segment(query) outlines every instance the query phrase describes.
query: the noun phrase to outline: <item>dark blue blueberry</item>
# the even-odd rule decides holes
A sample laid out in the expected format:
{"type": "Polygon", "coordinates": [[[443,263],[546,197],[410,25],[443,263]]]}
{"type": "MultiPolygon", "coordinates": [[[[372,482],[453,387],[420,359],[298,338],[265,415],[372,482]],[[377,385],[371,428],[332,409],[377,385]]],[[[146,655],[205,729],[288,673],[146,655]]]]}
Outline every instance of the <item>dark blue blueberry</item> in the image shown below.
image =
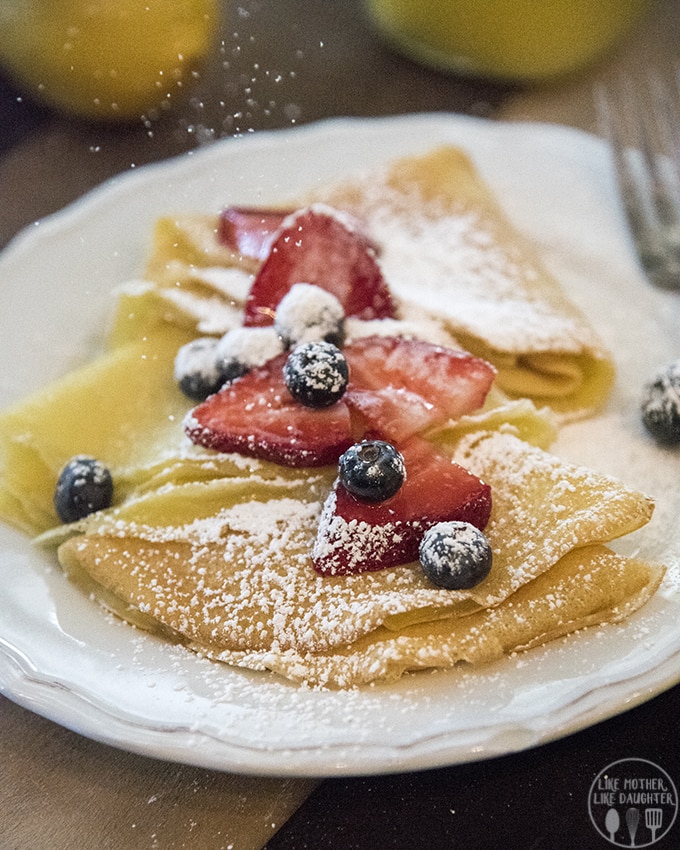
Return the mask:
{"type": "Polygon", "coordinates": [[[474,587],[486,578],[492,567],[492,552],[488,539],[479,529],[467,522],[452,521],[438,523],[426,531],[421,542],[419,552],[420,562],[425,575],[437,586],[451,590],[462,590],[474,587]]]}
{"type": "Polygon", "coordinates": [[[322,341],[301,344],[295,347],[289,355],[283,369],[284,381],[289,391],[294,398],[305,406],[313,408],[326,408],[337,402],[343,395],[347,386],[349,375],[348,364],[343,354],[335,345],[322,341]]]}
{"type": "Polygon", "coordinates": [[[670,364],[656,375],[646,386],[641,406],[642,420],[649,433],[660,443],[670,445],[680,442],[680,359],[670,364]]]}
{"type": "Polygon", "coordinates": [[[356,444],[348,449],[339,459],[339,479],[343,486],[358,499],[365,501],[383,501],[396,494],[405,480],[406,472],[403,457],[400,452],[389,443],[379,440],[368,440],[356,444]]]}
{"type": "Polygon", "coordinates": [[[110,472],[100,461],[88,456],[82,455],[72,458],[63,468],[59,476],[54,495],[54,505],[60,520],[65,523],[71,523],[83,518],[94,512],[110,507],[113,497],[113,484],[110,472]]]}
{"type": "Polygon", "coordinates": [[[195,401],[203,401],[210,395],[218,391],[225,382],[225,378],[217,363],[216,354],[217,339],[207,337],[197,339],[181,347],[176,356],[174,366],[174,376],[181,390],[186,396],[195,401]]]}

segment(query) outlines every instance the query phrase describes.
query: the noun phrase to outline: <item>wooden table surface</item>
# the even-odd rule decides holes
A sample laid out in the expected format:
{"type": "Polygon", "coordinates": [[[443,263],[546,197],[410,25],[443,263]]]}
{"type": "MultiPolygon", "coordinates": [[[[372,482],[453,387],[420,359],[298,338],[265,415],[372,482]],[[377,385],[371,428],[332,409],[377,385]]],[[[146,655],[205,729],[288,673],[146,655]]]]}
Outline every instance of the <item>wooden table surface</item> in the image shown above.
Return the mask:
{"type": "MultiPolygon", "coordinates": [[[[448,768],[385,776],[320,779],[265,779],[239,776],[146,758],[88,740],[0,697],[0,850],[173,850],[180,847],[201,850],[295,850],[413,848],[484,850],[500,846],[552,850],[607,847],[607,841],[594,831],[586,810],[587,791],[596,773],[616,760],[636,757],[662,764],[680,786],[680,757],[677,731],[680,714],[680,685],[666,692],[592,728],[525,752],[448,768]]],[[[618,50],[584,75],[548,87],[529,89],[440,75],[392,53],[366,25],[358,0],[251,0],[223,6],[222,43],[184,103],[147,126],[106,127],[79,122],[42,108],[0,77],[0,247],[28,223],[60,208],[114,174],[190,150],[219,137],[303,124],[334,115],[371,116],[426,111],[460,112],[501,119],[547,120],[593,130],[592,82],[611,79],[623,68],[642,69],[652,54],[658,62],[677,62],[680,39],[680,1],[662,0],[649,20],[618,50]]],[[[680,847],[679,824],[655,846],[667,849],[680,847]]]]}

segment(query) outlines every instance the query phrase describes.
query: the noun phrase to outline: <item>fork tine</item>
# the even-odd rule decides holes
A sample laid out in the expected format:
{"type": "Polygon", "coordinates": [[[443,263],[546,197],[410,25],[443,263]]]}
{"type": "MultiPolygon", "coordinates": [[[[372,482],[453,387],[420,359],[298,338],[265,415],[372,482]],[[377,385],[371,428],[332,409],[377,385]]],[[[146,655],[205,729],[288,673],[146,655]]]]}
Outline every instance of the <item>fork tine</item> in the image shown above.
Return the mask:
{"type": "MultiPolygon", "coordinates": [[[[656,188],[655,197],[657,213],[661,224],[668,226],[680,222],[680,182],[673,124],[673,112],[680,117],[680,107],[678,103],[673,104],[673,97],[678,94],[663,82],[657,73],[649,78],[649,86],[652,108],[646,111],[647,121],[643,152],[656,188]]],[[[680,127],[676,126],[675,133],[680,132],[680,127]]]]}
{"type": "Polygon", "coordinates": [[[634,234],[639,234],[644,227],[637,197],[637,183],[633,179],[626,153],[628,144],[627,129],[624,125],[623,118],[624,110],[615,110],[612,105],[609,94],[603,86],[598,86],[596,93],[596,105],[601,134],[610,142],[616,176],[622,200],[632,229],[634,234]]]}
{"type": "Polygon", "coordinates": [[[618,183],[625,209],[643,265],[654,283],[665,288],[680,289],[680,148],[680,72],[676,73],[673,87],[668,86],[659,74],[651,72],[643,84],[626,77],[620,80],[615,92],[609,92],[601,85],[594,92],[600,134],[610,141],[618,183]]]}
{"type": "Polygon", "coordinates": [[[640,167],[640,163],[635,161],[637,152],[638,160],[642,148],[641,129],[636,122],[630,121],[631,115],[637,115],[638,111],[633,90],[628,80],[619,81],[619,86],[614,96],[602,86],[596,88],[596,102],[598,121],[600,134],[610,142],[618,186],[630,226],[639,248],[649,240],[649,234],[654,232],[655,225],[653,209],[648,200],[650,196],[650,187],[647,170],[640,167]],[[620,102],[618,106],[613,105],[615,101],[620,102]]]}

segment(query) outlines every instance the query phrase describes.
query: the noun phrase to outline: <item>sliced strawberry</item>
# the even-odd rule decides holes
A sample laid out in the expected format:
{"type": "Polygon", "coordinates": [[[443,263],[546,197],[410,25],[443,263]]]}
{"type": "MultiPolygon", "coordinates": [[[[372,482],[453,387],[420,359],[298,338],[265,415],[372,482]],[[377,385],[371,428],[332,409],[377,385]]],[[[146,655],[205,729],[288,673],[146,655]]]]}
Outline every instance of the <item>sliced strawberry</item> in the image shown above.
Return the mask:
{"type": "MultiPolygon", "coordinates": [[[[355,433],[367,438],[382,439],[397,444],[401,444],[415,434],[424,432],[432,425],[435,412],[422,396],[404,389],[367,390],[350,383],[343,399],[350,409],[355,433]]],[[[438,416],[435,421],[442,421],[438,416]]]]}
{"type": "Polygon", "coordinates": [[[482,405],[495,374],[489,364],[464,352],[444,348],[422,341],[389,337],[367,337],[348,344],[344,349],[350,372],[350,384],[342,399],[331,407],[321,410],[307,408],[293,399],[285,385],[282,368],[288,354],[282,354],[229,385],[194,409],[187,422],[186,431],[195,443],[221,451],[235,451],[291,466],[314,466],[334,462],[350,444],[365,437],[379,437],[400,446],[416,434],[421,434],[458,416],[472,412],[482,405]]]}
{"type": "Polygon", "coordinates": [[[489,363],[465,352],[439,346],[421,340],[373,336],[354,341],[344,349],[350,372],[350,383],[345,399],[366,432],[401,444],[412,436],[476,410],[482,406],[495,377],[495,370],[489,363]]]}
{"type": "Polygon", "coordinates": [[[323,409],[311,409],[294,400],[285,386],[281,370],[288,355],[284,354],[271,360],[228,385],[195,408],[185,422],[185,430],[192,441],[205,447],[225,452],[237,452],[293,467],[316,466],[335,463],[342,452],[353,443],[349,409],[342,399],[331,407],[323,409]]]}
{"type": "Polygon", "coordinates": [[[292,210],[283,210],[245,207],[228,207],[223,210],[219,218],[218,237],[221,242],[228,247],[244,255],[261,261],[265,259],[269,253],[273,241],[285,218],[291,214],[292,210]]]}
{"type": "Polygon", "coordinates": [[[244,325],[249,326],[272,324],[277,305],[295,283],[304,282],[314,284],[332,293],[342,304],[347,315],[368,319],[393,317],[394,311],[391,296],[376,259],[375,249],[370,240],[338,214],[329,208],[316,205],[298,211],[284,221],[254,281],[245,306],[244,325]]]}
{"type": "Polygon", "coordinates": [[[491,509],[491,491],[489,486],[441,453],[431,444],[417,437],[401,447],[406,467],[406,480],[396,495],[380,503],[361,502],[338,483],[325,502],[312,557],[315,569],[323,575],[338,575],[377,570],[417,560],[419,544],[425,531],[438,522],[456,520],[470,522],[481,530],[487,525],[491,509]]]}

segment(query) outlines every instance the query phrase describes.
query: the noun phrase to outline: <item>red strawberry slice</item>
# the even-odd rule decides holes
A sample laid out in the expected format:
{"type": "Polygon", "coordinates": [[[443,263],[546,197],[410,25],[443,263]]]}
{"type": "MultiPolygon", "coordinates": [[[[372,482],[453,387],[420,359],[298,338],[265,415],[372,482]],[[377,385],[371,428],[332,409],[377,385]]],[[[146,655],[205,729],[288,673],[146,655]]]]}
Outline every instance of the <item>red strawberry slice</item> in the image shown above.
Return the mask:
{"type": "Polygon", "coordinates": [[[394,313],[392,298],[377,261],[375,249],[369,239],[331,208],[315,205],[296,212],[284,221],[253,283],[245,305],[244,324],[248,326],[272,325],[276,308],[283,297],[295,283],[304,282],[314,284],[332,293],[342,304],[347,315],[368,319],[393,317],[394,313]]]}
{"type": "Polygon", "coordinates": [[[222,211],[219,219],[218,238],[224,245],[244,255],[261,261],[265,259],[269,253],[273,241],[285,218],[291,214],[292,210],[283,210],[245,207],[228,207],[222,211]]]}
{"type": "Polygon", "coordinates": [[[270,460],[288,466],[315,466],[334,463],[342,452],[355,441],[370,436],[388,440],[400,446],[415,434],[420,434],[461,415],[478,409],[483,403],[494,376],[494,370],[489,364],[464,352],[443,348],[423,341],[373,336],[357,340],[343,348],[350,369],[350,384],[343,398],[329,409],[310,409],[294,400],[285,385],[282,371],[287,355],[282,354],[227,386],[195,408],[186,423],[186,432],[195,443],[221,451],[233,451],[270,460]]]}
{"type": "Polygon", "coordinates": [[[295,467],[327,465],[336,462],[340,454],[353,443],[349,409],[342,399],[331,407],[323,409],[311,409],[294,400],[285,386],[281,370],[288,355],[284,354],[271,360],[228,385],[195,408],[185,422],[185,431],[194,443],[223,452],[236,452],[273,461],[282,465],[295,467]]]}
{"type": "Polygon", "coordinates": [[[434,412],[422,396],[404,389],[366,390],[351,383],[343,399],[350,409],[354,426],[355,433],[361,434],[364,438],[381,439],[397,444],[401,444],[412,436],[427,431],[433,421],[434,412]]]}
{"type": "Polygon", "coordinates": [[[380,503],[361,502],[338,483],[325,502],[312,556],[315,569],[323,575],[339,575],[377,570],[417,560],[419,544],[425,531],[438,522],[455,520],[470,522],[481,530],[487,525],[491,509],[491,490],[489,486],[442,454],[431,444],[416,438],[401,448],[407,471],[405,482],[395,496],[380,503]]]}
{"type": "Polygon", "coordinates": [[[482,406],[495,377],[495,370],[489,363],[466,352],[438,346],[422,340],[372,336],[355,341],[344,350],[350,369],[350,383],[345,399],[356,418],[362,420],[364,431],[401,444],[412,436],[476,410],[482,406]]]}

